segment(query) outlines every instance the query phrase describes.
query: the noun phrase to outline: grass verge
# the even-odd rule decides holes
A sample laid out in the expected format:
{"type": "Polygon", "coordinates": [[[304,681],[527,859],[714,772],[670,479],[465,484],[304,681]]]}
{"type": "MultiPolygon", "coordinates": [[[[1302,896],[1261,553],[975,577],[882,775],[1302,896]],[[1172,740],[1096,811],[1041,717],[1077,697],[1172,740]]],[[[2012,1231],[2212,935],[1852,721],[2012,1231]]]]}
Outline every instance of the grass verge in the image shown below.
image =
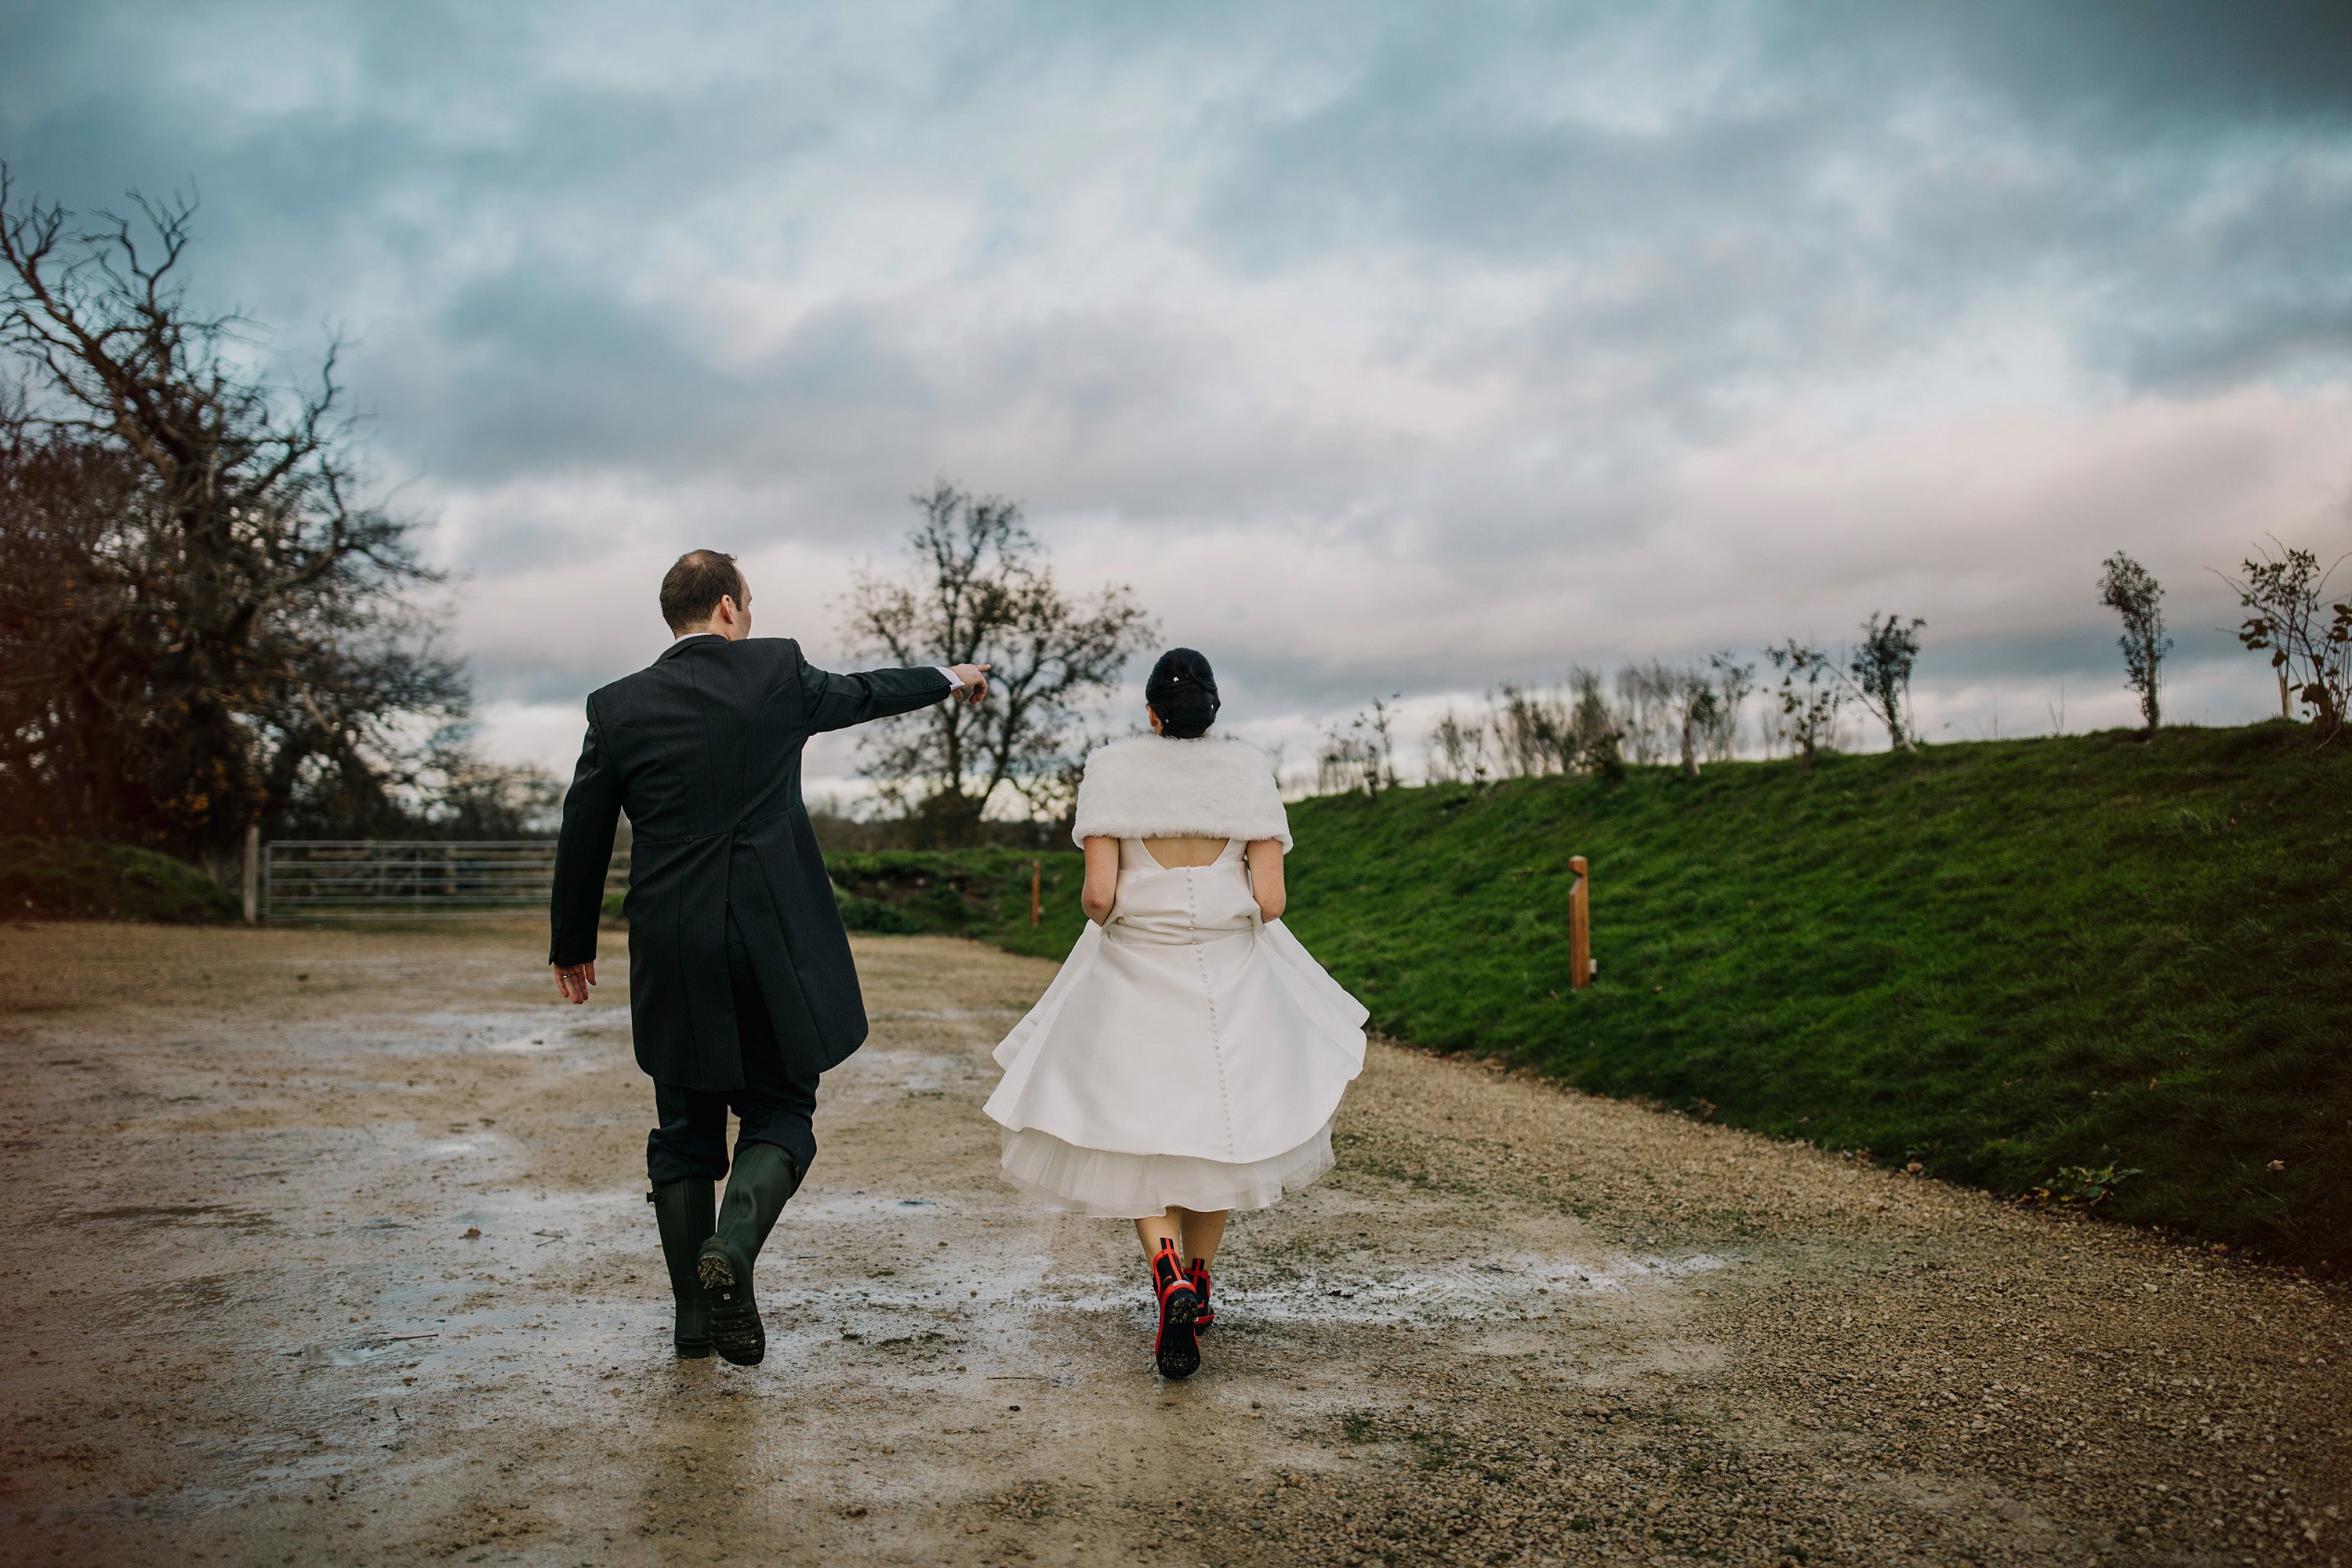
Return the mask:
{"type": "Polygon", "coordinates": [[[2101,1211],[2314,1264],[2352,1263],[2352,750],[2314,758],[2302,728],[2271,725],[1933,747],[1923,752],[1713,766],[1696,781],[1669,769],[1633,769],[1622,781],[1548,779],[1313,800],[1293,806],[1292,927],[1389,1034],[1432,1047],[1495,1053],[1573,1083],[2013,1194],[2097,1201],[2101,1211]],[[1591,858],[1597,983],[1580,994],[1567,983],[1569,855],[1591,858]]]}

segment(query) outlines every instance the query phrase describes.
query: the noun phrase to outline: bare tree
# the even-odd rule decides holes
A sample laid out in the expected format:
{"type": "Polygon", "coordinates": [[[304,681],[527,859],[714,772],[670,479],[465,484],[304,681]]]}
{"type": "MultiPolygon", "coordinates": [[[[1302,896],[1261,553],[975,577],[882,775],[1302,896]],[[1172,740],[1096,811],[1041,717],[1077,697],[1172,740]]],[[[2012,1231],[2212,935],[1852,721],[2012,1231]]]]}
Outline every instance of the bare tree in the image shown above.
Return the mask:
{"type": "Polygon", "coordinates": [[[0,336],[21,384],[0,430],[0,799],[12,821],[43,831],[131,840],[199,855],[235,844],[247,824],[305,811],[391,814],[464,717],[469,700],[462,668],[435,648],[435,623],[406,595],[436,580],[415,558],[406,521],[360,502],[349,425],[341,414],[331,346],[308,393],[273,385],[246,368],[242,320],[193,310],[181,279],[195,204],[133,197],[137,220],[105,214],[96,230],[76,231],[59,206],[14,204],[5,166],[0,165],[0,336]]]}
{"type": "Polygon", "coordinates": [[[1819,752],[1832,749],[1836,721],[1845,696],[1835,657],[1828,651],[1789,639],[1780,646],[1765,647],[1764,655],[1782,675],[1779,689],[1780,710],[1780,734],[1795,749],[1801,765],[1810,771],[1819,752]]]}
{"type": "Polygon", "coordinates": [[[1317,793],[1326,795],[1351,792],[1362,788],[1365,773],[1365,752],[1361,735],[1352,728],[1344,730],[1328,722],[1318,725],[1319,742],[1317,753],[1317,793]]]}
{"type": "Polygon", "coordinates": [[[2118,642],[2126,661],[2127,684],[2139,699],[2146,731],[2152,733],[2160,724],[2160,664],[2174,644],[2167,634],[2161,606],[2162,588],[2151,573],[2126,552],[2117,552],[2105,562],[2100,585],[2102,603],[2120,614],[2124,629],[2118,642]]]}
{"type": "Polygon", "coordinates": [[[1359,710],[1344,731],[1328,724],[1322,726],[1317,762],[1318,789],[1324,794],[1360,791],[1371,800],[1385,790],[1398,787],[1400,781],[1393,763],[1393,698],[1374,700],[1369,711],[1359,710]]]}
{"type": "Polygon", "coordinates": [[[1701,775],[1701,758],[1707,749],[1708,738],[1720,721],[1720,697],[1706,671],[1677,670],[1672,672],[1674,682],[1672,691],[1679,737],[1681,766],[1688,776],[1696,778],[1701,775]]]}
{"type": "Polygon", "coordinates": [[[1428,782],[1485,784],[1491,769],[1487,757],[1487,728],[1483,718],[1474,716],[1466,724],[1450,704],[1430,731],[1424,742],[1424,770],[1428,782]]]}
{"type": "Polygon", "coordinates": [[[1906,626],[1900,617],[1874,611],[1864,625],[1864,639],[1853,654],[1847,670],[1856,699],[1887,729],[1893,749],[1916,752],[1915,726],[1908,721],[1912,674],[1920,647],[1917,633],[1927,623],[1916,616],[1906,626]]]}
{"type": "Polygon", "coordinates": [[[1493,733],[1499,771],[1504,776],[1530,777],[1573,771],[1580,766],[1579,752],[1568,705],[1555,693],[1507,683],[1488,698],[1489,712],[1486,727],[1493,733]]]}
{"type": "Polygon", "coordinates": [[[2308,709],[2318,744],[2325,747],[2344,731],[2352,701],[2352,599],[2326,604],[2327,584],[2347,556],[2321,571],[2315,552],[2282,545],[2276,557],[2265,550],[2241,563],[2242,578],[2223,577],[2250,613],[2240,627],[2240,640],[2249,650],[2268,651],[2281,690],[2282,719],[2290,718],[2290,695],[2308,709]]]}
{"type": "Polygon", "coordinates": [[[1062,593],[1013,500],[974,497],[943,479],[929,494],[912,497],[923,518],[907,539],[915,569],[906,579],[860,574],[845,607],[845,632],[860,649],[905,664],[990,663],[990,699],[979,708],[947,702],[872,726],[862,742],[864,769],[886,800],[910,817],[919,842],[969,843],[1001,789],[1019,792],[1033,813],[1059,807],[1076,732],[1089,708],[1114,690],[1125,664],[1155,635],[1152,624],[1128,585],[1110,584],[1084,600],[1062,593]]]}
{"type": "Polygon", "coordinates": [[[1729,650],[1722,650],[1708,658],[1717,698],[1709,750],[1710,761],[1730,761],[1736,752],[1739,717],[1747,698],[1755,690],[1756,665],[1738,663],[1729,650]]]}
{"type": "Polygon", "coordinates": [[[1679,674],[1654,658],[1645,665],[1629,663],[1620,669],[1615,679],[1621,733],[1634,763],[1644,764],[1664,762],[1679,738],[1684,703],[1683,682],[1679,674]]]}
{"type": "Polygon", "coordinates": [[[1570,676],[1570,704],[1569,714],[1570,731],[1580,765],[1605,779],[1613,780],[1623,777],[1624,764],[1622,751],[1623,728],[1604,695],[1599,672],[1581,666],[1574,666],[1570,676]]]}
{"type": "Polygon", "coordinates": [[[1389,699],[1374,699],[1369,716],[1359,713],[1356,722],[1363,731],[1368,751],[1368,793],[1376,795],[1380,790],[1398,788],[1401,781],[1395,766],[1393,737],[1394,711],[1392,705],[1402,694],[1392,693],[1389,699]]]}

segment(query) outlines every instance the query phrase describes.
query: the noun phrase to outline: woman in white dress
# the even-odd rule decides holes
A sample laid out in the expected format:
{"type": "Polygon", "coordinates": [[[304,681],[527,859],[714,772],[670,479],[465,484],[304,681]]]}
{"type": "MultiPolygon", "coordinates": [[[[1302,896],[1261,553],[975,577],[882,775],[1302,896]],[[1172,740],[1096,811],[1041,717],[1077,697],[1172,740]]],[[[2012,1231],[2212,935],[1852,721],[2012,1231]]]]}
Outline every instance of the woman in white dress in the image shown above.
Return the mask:
{"type": "Polygon", "coordinates": [[[1284,927],[1283,858],[1292,842],[1268,758],[1254,746],[1206,734],[1220,704],[1212,670],[1200,653],[1178,647],[1158,660],[1146,689],[1152,734],[1115,742],[1088,755],[1078,795],[1074,836],[1087,855],[1082,902],[1090,921],[1052,985],[994,1051],[1005,1075],[985,1107],[1003,1130],[1003,1172],[1014,1184],[1067,1212],[1133,1220],[1148,1260],[1158,1315],[1154,1359],[1163,1376],[1186,1377],[1199,1367],[1198,1332],[1212,1324],[1209,1268],[1231,1210],[1264,1208],[1312,1183],[1332,1165],[1331,1121],[1347,1085],[1361,1071],[1366,1013],[1284,927]]]}

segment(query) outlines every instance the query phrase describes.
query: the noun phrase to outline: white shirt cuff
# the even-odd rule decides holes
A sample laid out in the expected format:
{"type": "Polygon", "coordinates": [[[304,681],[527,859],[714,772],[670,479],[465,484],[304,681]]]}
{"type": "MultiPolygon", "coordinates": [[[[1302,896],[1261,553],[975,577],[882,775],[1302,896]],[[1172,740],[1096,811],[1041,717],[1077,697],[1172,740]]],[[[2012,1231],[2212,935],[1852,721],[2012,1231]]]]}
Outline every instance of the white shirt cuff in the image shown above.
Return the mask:
{"type": "Polygon", "coordinates": [[[935,667],[949,682],[950,693],[964,688],[968,683],[959,679],[949,667],[935,667]]]}

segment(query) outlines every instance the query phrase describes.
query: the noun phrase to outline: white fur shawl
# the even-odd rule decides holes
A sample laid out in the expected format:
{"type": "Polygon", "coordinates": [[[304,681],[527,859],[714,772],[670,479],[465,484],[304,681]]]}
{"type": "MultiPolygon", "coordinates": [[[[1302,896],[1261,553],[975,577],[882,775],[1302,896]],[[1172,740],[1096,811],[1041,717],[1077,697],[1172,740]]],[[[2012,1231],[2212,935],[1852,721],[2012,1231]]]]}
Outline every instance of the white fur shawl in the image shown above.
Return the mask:
{"type": "Polygon", "coordinates": [[[1145,734],[1114,742],[1094,750],[1087,758],[1076,803],[1074,838],[1082,846],[1087,837],[1143,837],[1194,836],[1254,840],[1279,838],[1286,854],[1293,843],[1268,757],[1256,747],[1237,740],[1210,737],[1183,740],[1145,734]]]}

